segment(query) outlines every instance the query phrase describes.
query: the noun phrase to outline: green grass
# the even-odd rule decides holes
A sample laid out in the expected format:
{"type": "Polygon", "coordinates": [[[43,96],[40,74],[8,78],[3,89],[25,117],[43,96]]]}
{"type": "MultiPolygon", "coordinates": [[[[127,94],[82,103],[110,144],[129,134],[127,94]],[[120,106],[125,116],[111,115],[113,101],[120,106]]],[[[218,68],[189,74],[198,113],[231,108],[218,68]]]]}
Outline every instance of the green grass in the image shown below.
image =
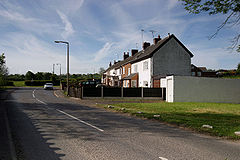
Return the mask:
{"type": "MultiPolygon", "coordinates": [[[[40,87],[40,88],[44,86],[27,86],[25,85],[25,81],[13,81],[15,87],[40,87]]],[[[56,87],[60,87],[58,86],[53,86],[56,87]]]]}
{"type": "Polygon", "coordinates": [[[26,85],[25,86],[25,81],[13,81],[15,87],[25,87],[26,85]]]}
{"type": "Polygon", "coordinates": [[[176,125],[181,126],[195,130],[195,131],[207,133],[211,135],[216,136],[222,137],[230,139],[240,139],[240,138],[233,133],[236,131],[240,131],[240,104],[201,103],[167,103],[163,102],[161,103],[128,103],[114,104],[115,110],[128,113],[134,115],[151,119],[154,119],[176,125]],[[202,128],[203,124],[207,124],[213,126],[213,129],[202,128]],[[160,117],[154,117],[154,115],[160,115],[160,117]],[[122,111],[121,108],[126,108],[122,111]],[[140,111],[141,113],[136,113],[140,111]]]}

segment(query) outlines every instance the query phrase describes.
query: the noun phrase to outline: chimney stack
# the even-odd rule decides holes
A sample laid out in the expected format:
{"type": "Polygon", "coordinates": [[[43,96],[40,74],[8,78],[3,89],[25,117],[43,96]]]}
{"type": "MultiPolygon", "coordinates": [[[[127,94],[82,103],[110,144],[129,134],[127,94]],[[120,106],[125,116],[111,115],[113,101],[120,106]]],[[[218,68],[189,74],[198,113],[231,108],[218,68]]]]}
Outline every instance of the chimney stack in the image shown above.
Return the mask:
{"type": "Polygon", "coordinates": [[[112,65],[111,61],[109,64],[109,67],[113,66],[112,65]]]}
{"type": "Polygon", "coordinates": [[[123,58],[124,60],[129,57],[129,53],[128,52],[126,53],[124,52],[123,58]]]}
{"type": "Polygon", "coordinates": [[[134,56],[138,51],[138,49],[132,49],[131,52],[131,56],[134,56]]]}
{"type": "Polygon", "coordinates": [[[149,42],[144,42],[143,45],[143,50],[144,50],[151,45],[150,44],[149,42]]]}
{"type": "Polygon", "coordinates": [[[159,40],[160,42],[161,38],[159,34],[158,37],[153,39],[154,46],[155,45],[156,45],[159,40]]]}

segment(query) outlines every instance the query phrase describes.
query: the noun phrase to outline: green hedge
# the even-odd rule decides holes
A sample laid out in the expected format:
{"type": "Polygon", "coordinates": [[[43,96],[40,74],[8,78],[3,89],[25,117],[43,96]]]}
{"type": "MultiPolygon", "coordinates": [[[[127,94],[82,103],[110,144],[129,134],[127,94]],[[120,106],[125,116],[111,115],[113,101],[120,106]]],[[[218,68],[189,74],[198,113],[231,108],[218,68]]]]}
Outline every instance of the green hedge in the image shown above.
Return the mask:
{"type": "Polygon", "coordinates": [[[7,86],[14,86],[14,82],[12,81],[8,81],[7,84],[7,86]]]}
{"type": "Polygon", "coordinates": [[[56,81],[52,82],[51,80],[25,80],[25,85],[28,86],[42,86],[47,83],[53,83],[53,85],[59,85],[60,83],[60,81],[56,81]]]}

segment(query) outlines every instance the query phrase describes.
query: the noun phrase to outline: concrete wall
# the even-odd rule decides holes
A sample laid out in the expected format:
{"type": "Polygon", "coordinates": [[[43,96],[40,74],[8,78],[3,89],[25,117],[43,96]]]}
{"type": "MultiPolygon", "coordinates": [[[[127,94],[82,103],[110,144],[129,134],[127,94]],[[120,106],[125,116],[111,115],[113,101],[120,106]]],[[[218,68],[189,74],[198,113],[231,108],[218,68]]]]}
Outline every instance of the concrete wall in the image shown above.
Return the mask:
{"type": "MultiPolygon", "coordinates": [[[[173,80],[173,90],[169,89],[169,91],[167,91],[167,97],[172,95],[170,94],[172,94],[173,98],[172,102],[206,102],[227,103],[240,103],[240,79],[232,79],[212,78],[200,77],[180,76],[170,76],[166,78],[167,80],[172,78],[173,80]]],[[[171,97],[169,97],[169,102],[171,102],[171,97]]],[[[167,84],[168,88],[169,84],[167,84]]]]}
{"type": "Polygon", "coordinates": [[[191,58],[190,56],[180,44],[173,38],[168,42],[153,55],[153,75],[173,75],[190,76],[191,74],[191,58]]]}

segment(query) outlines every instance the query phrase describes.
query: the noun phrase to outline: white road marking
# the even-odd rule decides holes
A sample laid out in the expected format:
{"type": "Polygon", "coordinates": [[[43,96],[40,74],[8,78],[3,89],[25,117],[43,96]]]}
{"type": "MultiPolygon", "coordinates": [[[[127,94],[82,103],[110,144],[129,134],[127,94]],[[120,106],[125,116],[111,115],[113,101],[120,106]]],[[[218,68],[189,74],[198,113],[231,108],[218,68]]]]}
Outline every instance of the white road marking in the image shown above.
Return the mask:
{"type": "MultiPolygon", "coordinates": [[[[58,109],[56,109],[57,111],[66,115],[80,122],[93,128],[99,131],[103,132],[105,131],[93,125],[91,125],[91,124],[77,118],[65,112],[58,109]]],[[[47,103],[44,102],[40,100],[35,97],[35,92],[36,88],[33,92],[33,94],[32,94],[34,99],[35,99],[39,102],[45,105],[45,108],[46,106],[49,110],[49,107],[47,107],[47,103]]]]}
{"type": "Polygon", "coordinates": [[[88,123],[73,116],[63,111],[56,109],[58,111],[76,120],[80,122],[93,128],[99,131],[103,132],[105,131],[95,126],[88,123]]]}
{"type": "Polygon", "coordinates": [[[169,159],[162,157],[158,157],[162,160],[167,160],[169,159]]]}
{"type": "Polygon", "coordinates": [[[35,97],[36,100],[45,105],[48,105],[46,103],[36,98],[35,97]]]}
{"type": "Polygon", "coordinates": [[[33,98],[35,98],[35,90],[37,89],[35,89],[32,94],[33,98]]]}
{"type": "Polygon", "coordinates": [[[54,95],[57,97],[59,97],[56,93],[54,90],[54,95]]]}
{"type": "Polygon", "coordinates": [[[34,99],[35,99],[39,102],[45,105],[46,105],[48,104],[40,100],[35,97],[35,90],[37,89],[34,90],[32,95],[34,99]]]}

